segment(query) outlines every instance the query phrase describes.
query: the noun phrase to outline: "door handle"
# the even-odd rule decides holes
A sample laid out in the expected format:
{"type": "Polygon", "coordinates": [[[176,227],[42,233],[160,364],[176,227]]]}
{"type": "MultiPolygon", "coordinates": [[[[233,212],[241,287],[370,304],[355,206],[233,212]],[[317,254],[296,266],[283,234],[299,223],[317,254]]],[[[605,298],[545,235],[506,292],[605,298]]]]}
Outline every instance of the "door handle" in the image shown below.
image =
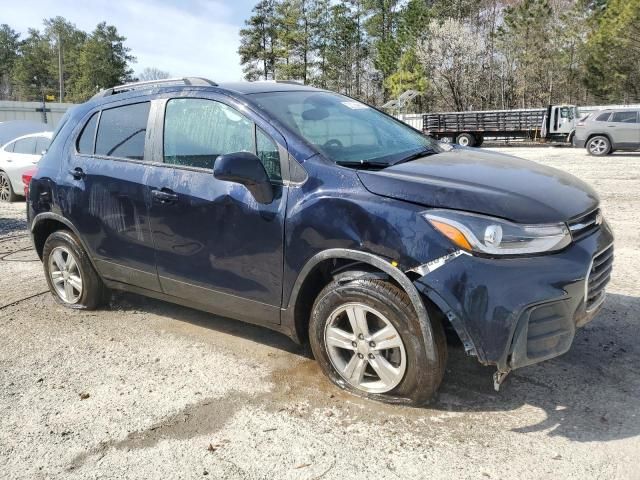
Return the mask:
{"type": "Polygon", "coordinates": [[[159,190],[155,189],[151,191],[153,198],[161,203],[166,204],[173,203],[178,199],[178,195],[168,189],[163,189],[159,190]]]}
{"type": "Polygon", "coordinates": [[[78,167],[73,168],[75,169],[70,169],[68,172],[74,179],[79,180],[84,179],[86,176],[82,168],[78,167]]]}
{"type": "Polygon", "coordinates": [[[616,128],[616,126],[614,125],[607,125],[608,128],[616,128]]]}

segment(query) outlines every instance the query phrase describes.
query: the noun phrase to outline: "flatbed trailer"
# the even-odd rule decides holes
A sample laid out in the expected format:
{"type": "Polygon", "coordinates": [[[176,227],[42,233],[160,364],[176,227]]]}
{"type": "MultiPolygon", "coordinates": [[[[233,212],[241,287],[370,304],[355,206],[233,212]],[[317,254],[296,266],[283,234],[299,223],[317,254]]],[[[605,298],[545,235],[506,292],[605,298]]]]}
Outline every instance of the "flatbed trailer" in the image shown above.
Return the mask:
{"type": "Polygon", "coordinates": [[[532,109],[478,111],[434,113],[423,114],[423,133],[445,142],[457,143],[464,146],[480,146],[486,136],[496,138],[520,138],[535,141],[554,141],[571,143],[574,130],[577,111],[575,106],[555,106],[551,105],[546,108],[532,109]]]}

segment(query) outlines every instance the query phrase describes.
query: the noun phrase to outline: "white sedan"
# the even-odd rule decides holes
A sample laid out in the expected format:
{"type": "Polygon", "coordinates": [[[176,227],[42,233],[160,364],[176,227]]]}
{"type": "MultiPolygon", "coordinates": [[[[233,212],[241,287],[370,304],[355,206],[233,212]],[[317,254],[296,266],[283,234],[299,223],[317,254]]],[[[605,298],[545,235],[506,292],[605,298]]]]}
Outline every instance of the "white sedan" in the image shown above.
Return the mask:
{"type": "Polygon", "coordinates": [[[17,197],[23,195],[22,173],[37,165],[43,153],[47,149],[52,137],[52,132],[42,132],[22,136],[8,142],[0,148],[0,202],[11,202],[17,200],[17,197]]]}

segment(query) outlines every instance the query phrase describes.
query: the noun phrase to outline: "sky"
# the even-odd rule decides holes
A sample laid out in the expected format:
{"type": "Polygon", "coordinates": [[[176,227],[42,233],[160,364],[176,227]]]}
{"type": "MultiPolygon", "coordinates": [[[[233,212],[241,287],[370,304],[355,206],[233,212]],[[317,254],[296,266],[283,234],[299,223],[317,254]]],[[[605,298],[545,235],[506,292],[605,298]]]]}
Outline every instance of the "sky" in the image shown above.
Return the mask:
{"type": "Polygon", "coordinates": [[[131,66],[137,74],[147,67],[155,67],[168,72],[173,76],[201,76],[216,81],[237,81],[243,78],[237,50],[239,43],[239,32],[257,0],[107,0],[3,0],[11,3],[11,8],[1,8],[0,23],[6,23],[25,36],[28,28],[43,28],[42,19],[62,16],[82,30],[91,32],[99,22],[104,21],[115,26],[120,34],[126,37],[125,44],[138,61],[131,66]]]}

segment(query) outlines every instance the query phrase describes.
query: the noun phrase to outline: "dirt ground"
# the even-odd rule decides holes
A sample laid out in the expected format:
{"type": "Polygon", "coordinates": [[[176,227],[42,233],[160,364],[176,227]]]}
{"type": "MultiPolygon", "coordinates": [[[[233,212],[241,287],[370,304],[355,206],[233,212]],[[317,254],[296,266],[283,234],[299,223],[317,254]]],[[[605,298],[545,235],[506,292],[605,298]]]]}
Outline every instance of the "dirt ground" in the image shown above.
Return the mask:
{"type": "Polygon", "coordinates": [[[601,159],[589,157],[583,151],[566,148],[503,148],[497,149],[563,169],[591,183],[602,196],[605,214],[616,233],[616,261],[608,297],[598,317],[577,334],[572,350],[562,357],[514,372],[498,394],[492,389],[491,368],[483,367],[456,347],[450,348],[450,362],[439,396],[429,408],[392,407],[355,398],[330,385],[304,350],[277,333],[173,305],[128,294],[115,294],[108,308],[94,312],[71,311],[58,306],[47,292],[42,267],[30,245],[24,215],[24,203],[0,204],[0,473],[1,478],[201,478],[261,479],[426,478],[441,479],[640,478],[640,327],[640,153],[614,155],[601,159]]]}

